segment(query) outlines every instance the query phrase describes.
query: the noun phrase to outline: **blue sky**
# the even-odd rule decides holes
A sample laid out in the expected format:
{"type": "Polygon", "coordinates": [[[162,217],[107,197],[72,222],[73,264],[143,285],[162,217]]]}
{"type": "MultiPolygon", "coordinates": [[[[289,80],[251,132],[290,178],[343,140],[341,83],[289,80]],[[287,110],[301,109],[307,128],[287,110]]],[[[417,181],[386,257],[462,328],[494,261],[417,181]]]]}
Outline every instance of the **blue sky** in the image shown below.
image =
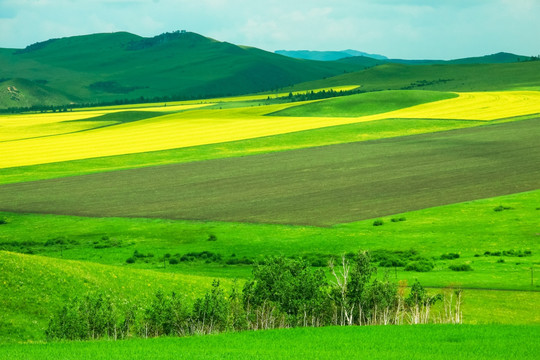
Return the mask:
{"type": "Polygon", "coordinates": [[[258,47],[270,51],[281,49],[339,50],[350,49],[382,54],[394,58],[414,58],[447,59],[483,55],[503,51],[527,55],[540,55],[540,0],[288,0],[189,0],[0,0],[0,47],[22,48],[29,44],[53,38],[102,32],[127,31],[144,36],[153,36],[163,32],[185,29],[222,41],[258,47]]]}

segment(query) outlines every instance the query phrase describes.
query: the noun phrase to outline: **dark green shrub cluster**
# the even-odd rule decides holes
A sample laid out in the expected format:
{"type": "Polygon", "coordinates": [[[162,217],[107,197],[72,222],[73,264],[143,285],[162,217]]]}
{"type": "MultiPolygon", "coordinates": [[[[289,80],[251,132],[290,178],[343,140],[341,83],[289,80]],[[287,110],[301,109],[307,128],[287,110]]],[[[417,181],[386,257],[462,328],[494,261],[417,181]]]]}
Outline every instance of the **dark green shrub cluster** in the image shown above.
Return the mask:
{"type": "Polygon", "coordinates": [[[398,218],[393,218],[392,217],[391,222],[401,222],[406,221],[406,218],[405,217],[402,217],[398,218]]]}
{"type": "Polygon", "coordinates": [[[32,241],[5,241],[0,243],[0,250],[2,250],[21,253],[32,254],[34,253],[34,248],[37,247],[43,246],[43,243],[32,241]]]}
{"type": "Polygon", "coordinates": [[[207,240],[208,241],[217,241],[217,239],[216,235],[212,234],[210,234],[207,240]]]}
{"type": "Polygon", "coordinates": [[[61,237],[54,238],[52,239],[48,239],[44,244],[45,247],[53,246],[58,245],[69,245],[67,244],[73,245],[77,245],[78,243],[78,241],[70,239],[66,238],[68,237],[61,236],[61,237]]]}
{"type": "Polygon", "coordinates": [[[449,268],[450,270],[455,271],[473,271],[472,267],[468,264],[462,264],[458,265],[450,265],[449,268]]]}
{"type": "Polygon", "coordinates": [[[119,240],[115,240],[106,235],[105,235],[100,238],[100,239],[93,242],[93,247],[96,249],[101,249],[115,247],[121,247],[123,243],[119,240]]]}
{"type": "Polygon", "coordinates": [[[446,254],[442,254],[440,257],[441,260],[450,260],[457,259],[461,256],[459,254],[455,253],[448,253],[446,254]]]}
{"type": "Polygon", "coordinates": [[[251,259],[244,256],[245,257],[240,258],[234,257],[229,258],[226,262],[227,265],[252,265],[254,262],[255,261],[251,259]]]}
{"type": "Polygon", "coordinates": [[[494,208],[494,210],[495,212],[499,212],[507,210],[510,210],[514,208],[510,207],[500,205],[494,208]]]}
{"type": "Polygon", "coordinates": [[[532,256],[532,251],[528,250],[505,250],[503,251],[496,251],[490,252],[492,251],[486,251],[484,252],[484,256],[496,256],[519,257],[523,257],[532,256]]]}
{"type": "Polygon", "coordinates": [[[383,220],[379,219],[378,219],[373,222],[373,226],[382,226],[384,224],[383,220]]]}
{"type": "Polygon", "coordinates": [[[105,338],[115,338],[128,336],[129,324],[119,324],[117,309],[111,298],[102,294],[90,294],[81,299],[75,298],[70,300],[69,305],[65,305],[57,314],[51,318],[46,333],[47,338],[52,339],[79,340],[105,338]]]}
{"type": "Polygon", "coordinates": [[[417,261],[413,261],[407,264],[404,269],[406,271],[427,272],[433,270],[434,266],[433,262],[432,262],[428,260],[419,260],[417,261]]]}
{"type": "Polygon", "coordinates": [[[222,260],[222,255],[208,251],[204,251],[200,252],[193,252],[187,253],[182,256],[178,259],[182,262],[190,262],[198,260],[202,260],[208,263],[213,262],[221,262],[222,260]]]}
{"type": "MultiPolygon", "coordinates": [[[[241,291],[234,285],[228,295],[218,281],[214,281],[206,294],[196,299],[191,308],[176,294],[167,295],[158,291],[151,300],[139,305],[129,304],[116,305],[108,296],[101,294],[72,299],[51,318],[46,333],[48,339],[80,340],[105,338],[120,339],[132,336],[149,337],[216,333],[226,331],[255,330],[287,327],[306,326],[382,324],[400,323],[407,318],[404,312],[428,305],[435,301],[418,282],[414,285],[410,296],[405,300],[396,283],[390,282],[388,278],[379,279],[376,275],[376,269],[371,263],[369,253],[362,252],[349,259],[344,256],[339,264],[330,263],[329,267],[335,281],[330,281],[322,269],[313,269],[306,260],[281,257],[268,258],[253,267],[253,279],[245,283],[241,291]]],[[[423,319],[428,322],[429,315],[423,319]]]]}
{"type": "Polygon", "coordinates": [[[414,249],[409,249],[411,250],[402,251],[376,250],[372,252],[372,261],[379,264],[380,267],[405,267],[405,270],[410,271],[417,271],[424,272],[431,271],[434,266],[432,262],[418,254],[418,251],[414,249]]]}
{"type": "Polygon", "coordinates": [[[146,254],[142,253],[137,250],[135,250],[133,254],[130,258],[126,259],[126,263],[131,264],[135,263],[136,261],[141,260],[147,263],[148,263],[150,258],[154,258],[154,254],[150,253],[146,254]]]}
{"type": "Polygon", "coordinates": [[[0,225],[3,225],[8,224],[9,221],[8,221],[7,217],[1,216],[0,217],[0,225]]]}

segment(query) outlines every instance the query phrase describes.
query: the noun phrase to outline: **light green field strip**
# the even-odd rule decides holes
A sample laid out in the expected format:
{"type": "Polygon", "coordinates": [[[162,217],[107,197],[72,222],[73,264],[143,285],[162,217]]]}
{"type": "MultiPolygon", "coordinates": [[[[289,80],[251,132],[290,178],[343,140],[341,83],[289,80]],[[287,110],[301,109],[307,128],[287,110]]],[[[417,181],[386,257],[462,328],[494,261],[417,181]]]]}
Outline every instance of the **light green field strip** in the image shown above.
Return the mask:
{"type": "Polygon", "coordinates": [[[44,138],[23,140],[0,144],[0,153],[4,155],[0,161],[0,168],[4,168],[144,152],[220,143],[288,133],[319,128],[391,118],[461,119],[468,120],[489,120],[529,114],[540,113],[540,92],[496,92],[492,93],[463,93],[457,98],[419,105],[405,109],[374,115],[359,117],[284,117],[263,115],[281,110],[292,105],[286,104],[223,110],[204,110],[167,115],[140,121],[76,133],[44,138]]]}

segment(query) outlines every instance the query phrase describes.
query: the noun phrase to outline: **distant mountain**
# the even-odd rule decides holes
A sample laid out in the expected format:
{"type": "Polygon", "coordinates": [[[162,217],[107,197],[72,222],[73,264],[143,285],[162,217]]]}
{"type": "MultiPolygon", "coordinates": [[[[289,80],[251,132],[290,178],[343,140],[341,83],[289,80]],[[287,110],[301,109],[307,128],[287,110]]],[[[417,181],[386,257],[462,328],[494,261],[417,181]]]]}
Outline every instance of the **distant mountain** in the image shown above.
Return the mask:
{"type": "Polygon", "coordinates": [[[450,60],[417,60],[395,59],[391,59],[381,60],[381,63],[391,63],[413,65],[449,64],[496,64],[511,63],[530,60],[531,57],[509,53],[500,52],[495,54],[478,57],[472,57],[450,60]]]}
{"type": "Polygon", "coordinates": [[[164,97],[194,97],[232,95],[272,90],[305,81],[314,80],[361,69],[361,65],[336,62],[320,62],[288,58],[258,49],[218,41],[194,33],[181,31],[147,38],[124,32],[88,35],[54,39],[34,44],[22,49],[0,49],[0,108],[43,104],[92,103],[129,99],[164,97]],[[15,93],[7,88],[16,89],[15,93]]]}
{"type": "Polygon", "coordinates": [[[529,60],[531,57],[504,52],[478,57],[472,57],[450,60],[406,59],[390,59],[383,55],[369,54],[354,50],[332,51],[320,51],[298,50],[291,51],[283,50],[279,50],[274,53],[294,58],[322,61],[339,61],[344,63],[355,64],[367,67],[388,63],[415,65],[444,64],[480,64],[503,63],[509,63],[529,60]],[[378,61],[371,61],[374,59],[378,61]]]}
{"type": "Polygon", "coordinates": [[[355,57],[359,56],[366,57],[374,59],[383,60],[388,59],[384,56],[375,54],[369,54],[364,52],[348,49],[349,50],[337,51],[321,51],[299,50],[279,50],[275,51],[275,53],[293,58],[302,59],[322,61],[333,61],[342,59],[350,57],[355,57]]]}

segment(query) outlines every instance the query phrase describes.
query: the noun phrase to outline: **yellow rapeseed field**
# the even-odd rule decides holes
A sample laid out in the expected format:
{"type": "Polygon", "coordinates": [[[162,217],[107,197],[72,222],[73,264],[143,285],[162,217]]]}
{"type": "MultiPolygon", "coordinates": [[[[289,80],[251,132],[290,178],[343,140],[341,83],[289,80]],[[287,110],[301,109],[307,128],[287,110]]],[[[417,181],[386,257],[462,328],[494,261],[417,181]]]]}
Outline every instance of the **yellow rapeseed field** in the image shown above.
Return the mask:
{"type": "MultiPolygon", "coordinates": [[[[90,129],[96,125],[80,123],[81,130],[85,125],[90,130],[71,133],[62,129],[61,122],[76,119],[87,119],[114,111],[121,111],[111,109],[107,110],[54,114],[43,114],[0,117],[0,168],[14,167],[63,161],[178,148],[240,140],[332,126],[391,118],[453,119],[474,120],[489,120],[540,113],[540,92],[492,92],[460,93],[459,97],[416,106],[386,113],[355,118],[323,117],[284,117],[264,115],[292,106],[299,105],[297,103],[218,110],[203,109],[170,114],[139,121],[102,128],[90,129]],[[60,123],[57,128],[51,127],[51,123],[60,123]],[[4,135],[3,129],[12,128],[4,135]],[[5,141],[5,139],[22,139],[14,141],[5,141]],[[19,125],[20,134],[14,130],[19,125]],[[39,135],[47,137],[32,138],[39,135]],[[46,123],[50,127],[43,127],[46,123]]],[[[208,105],[204,104],[183,105],[175,103],[175,110],[183,110],[208,105]]],[[[167,106],[170,112],[172,107],[167,106]]]]}

